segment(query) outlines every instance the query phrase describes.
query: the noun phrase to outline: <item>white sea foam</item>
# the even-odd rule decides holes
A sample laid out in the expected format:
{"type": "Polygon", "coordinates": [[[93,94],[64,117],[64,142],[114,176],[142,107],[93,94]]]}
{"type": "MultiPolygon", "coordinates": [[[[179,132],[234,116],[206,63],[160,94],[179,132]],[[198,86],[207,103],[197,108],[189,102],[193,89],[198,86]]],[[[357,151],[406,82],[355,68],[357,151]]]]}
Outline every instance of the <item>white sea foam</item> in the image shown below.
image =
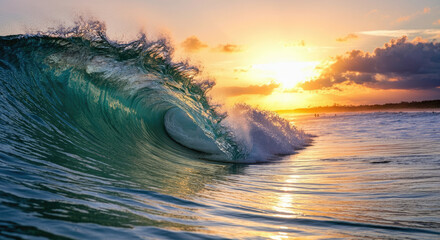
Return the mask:
{"type": "Polygon", "coordinates": [[[237,140],[244,145],[247,152],[247,157],[239,161],[251,163],[268,161],[277,155],[284,155],[296,153],[295,151],[304,147],[310,143],[311,137],[303,131],[297,128],[274,112],[257,109],[245,104],[238,104],[229,110],[225,123],[228,128],[232,129],[237,140]]]}

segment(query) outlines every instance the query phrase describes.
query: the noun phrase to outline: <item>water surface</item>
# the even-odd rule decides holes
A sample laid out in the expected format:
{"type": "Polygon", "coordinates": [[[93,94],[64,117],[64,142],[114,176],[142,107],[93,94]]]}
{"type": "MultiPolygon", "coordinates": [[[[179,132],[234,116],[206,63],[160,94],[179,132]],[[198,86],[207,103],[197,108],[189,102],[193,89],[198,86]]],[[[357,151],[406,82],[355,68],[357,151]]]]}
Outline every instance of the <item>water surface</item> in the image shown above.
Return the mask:
{"type": "Polygon", "coordinates": [[[258,238],[283,239],[287,237],[330,238],[349,238],[434,239],[440,237],[440,131],[438,127],[440,114],[428,112],[404,112],[400,113],[362,113],[330,114],[315,118],[311,115],[288,115],[284,116],[305,130],[316,135],[313,144],[297,153],[269,163],[252,165],[218,163],[198,160],[164,164],[159,162],[154,165],[144,165],[142,159],[128,158],[118,163],[100,162],[82,162],[80,166],[67,168],[49,158],[32,162],[1,155],[1,231],[3,237],[28,236],[38,236],[50,238],[105,238],[109,237],[134,238],[258,238]]]}

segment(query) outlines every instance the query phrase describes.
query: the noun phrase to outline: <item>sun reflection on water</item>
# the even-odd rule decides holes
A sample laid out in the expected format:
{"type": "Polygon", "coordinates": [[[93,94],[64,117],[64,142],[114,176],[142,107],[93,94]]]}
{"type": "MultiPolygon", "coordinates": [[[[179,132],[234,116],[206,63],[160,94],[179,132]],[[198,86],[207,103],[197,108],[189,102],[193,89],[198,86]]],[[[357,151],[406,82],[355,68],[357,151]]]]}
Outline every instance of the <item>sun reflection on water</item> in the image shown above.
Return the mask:
{"type": "Polygon", "coordinates": [[[295,199],[294,192],[295,188],[291,186],[298,182],[300,176],[296,175],[289,175],[283,182],[287,185],[279,188],[280,193],[276,193],[277,201],[275,201],[272,207],[272,209],[276,211],[278,213],[273,215],[277,217],[288,218],[292,218],[296,217],[301,214],[295,210],[295,199]]]}

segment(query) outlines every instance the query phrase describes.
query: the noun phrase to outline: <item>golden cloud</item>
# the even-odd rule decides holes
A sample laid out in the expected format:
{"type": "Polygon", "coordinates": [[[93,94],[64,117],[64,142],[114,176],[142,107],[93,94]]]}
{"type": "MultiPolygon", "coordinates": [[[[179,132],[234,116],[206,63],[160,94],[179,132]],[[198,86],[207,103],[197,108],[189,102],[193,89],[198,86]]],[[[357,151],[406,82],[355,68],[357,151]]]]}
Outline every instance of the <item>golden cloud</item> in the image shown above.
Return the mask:
{"type": "Polygon", "coordinates": [[[222,95],[229,97],[237,96],[242,95],[264,95],[266,96],[271,94],[274,90],[280,86],[280,84],[272,82],[272,83],[267,84],[263,85],[251,85],[243,87],[238,86],[234,86],[219,88],[218,90],[221,94],[222,95]]]}
{"type": "Polygon", "coordinates": [[[208,46],[208,45],[202,42],[195,36],[190,36],[192,37],[189,37],[182,42],[181,45],[187,53],[188,52],[196,52],[204,48],[207,48],[208,46]]]}
{"type": "Polygon", "coordinates": [[[343,37],[335,39],[337,40],[335,41],[341,42],[345,42],[353,39],[357,39],[358,37],[358,35],[351,33],[343,37]]]}
{"type": "Polygon", "coordinates": [[[231,44],[222,44],[217,47],[213,49],[213,50],[225,53],[232,53],[241,52],[242,50],[240,46],[239,45],[231,44]]]}

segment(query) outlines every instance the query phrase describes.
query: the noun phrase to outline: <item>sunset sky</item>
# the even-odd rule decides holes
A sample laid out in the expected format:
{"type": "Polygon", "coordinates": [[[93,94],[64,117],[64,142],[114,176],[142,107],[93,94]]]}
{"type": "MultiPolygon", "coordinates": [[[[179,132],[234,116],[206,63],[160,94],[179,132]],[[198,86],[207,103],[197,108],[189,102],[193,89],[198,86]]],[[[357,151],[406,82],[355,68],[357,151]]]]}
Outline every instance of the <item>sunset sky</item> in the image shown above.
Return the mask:
{"type": "Polygon", "coordinates": [[[367,1],[292,1],[212,1],[196,1],[192,0],[178,1],[159,0],[155,1],[130,0],[122,1],[101,0],[91,1],[87,0],[65,1],[0,0],[0,35],[6,35],[30,32],[60,25],[71,25],[78,15],[106,22],[109,36],[116,40],[134,40],[140,30],[144,31],[152,39],[162,36],[168,37],[175,46],[175,60],[188,60],[203,70],[203,77],[214,78],[217,83],[212,92],[214,98],[227,104],[243,102],[274,110],[323,105],[342,104],[365,104],[419,100],[440,99],[440,42],[434,39],[440,39],[440,0],[396,1],[371,0],[367,1]]]}

